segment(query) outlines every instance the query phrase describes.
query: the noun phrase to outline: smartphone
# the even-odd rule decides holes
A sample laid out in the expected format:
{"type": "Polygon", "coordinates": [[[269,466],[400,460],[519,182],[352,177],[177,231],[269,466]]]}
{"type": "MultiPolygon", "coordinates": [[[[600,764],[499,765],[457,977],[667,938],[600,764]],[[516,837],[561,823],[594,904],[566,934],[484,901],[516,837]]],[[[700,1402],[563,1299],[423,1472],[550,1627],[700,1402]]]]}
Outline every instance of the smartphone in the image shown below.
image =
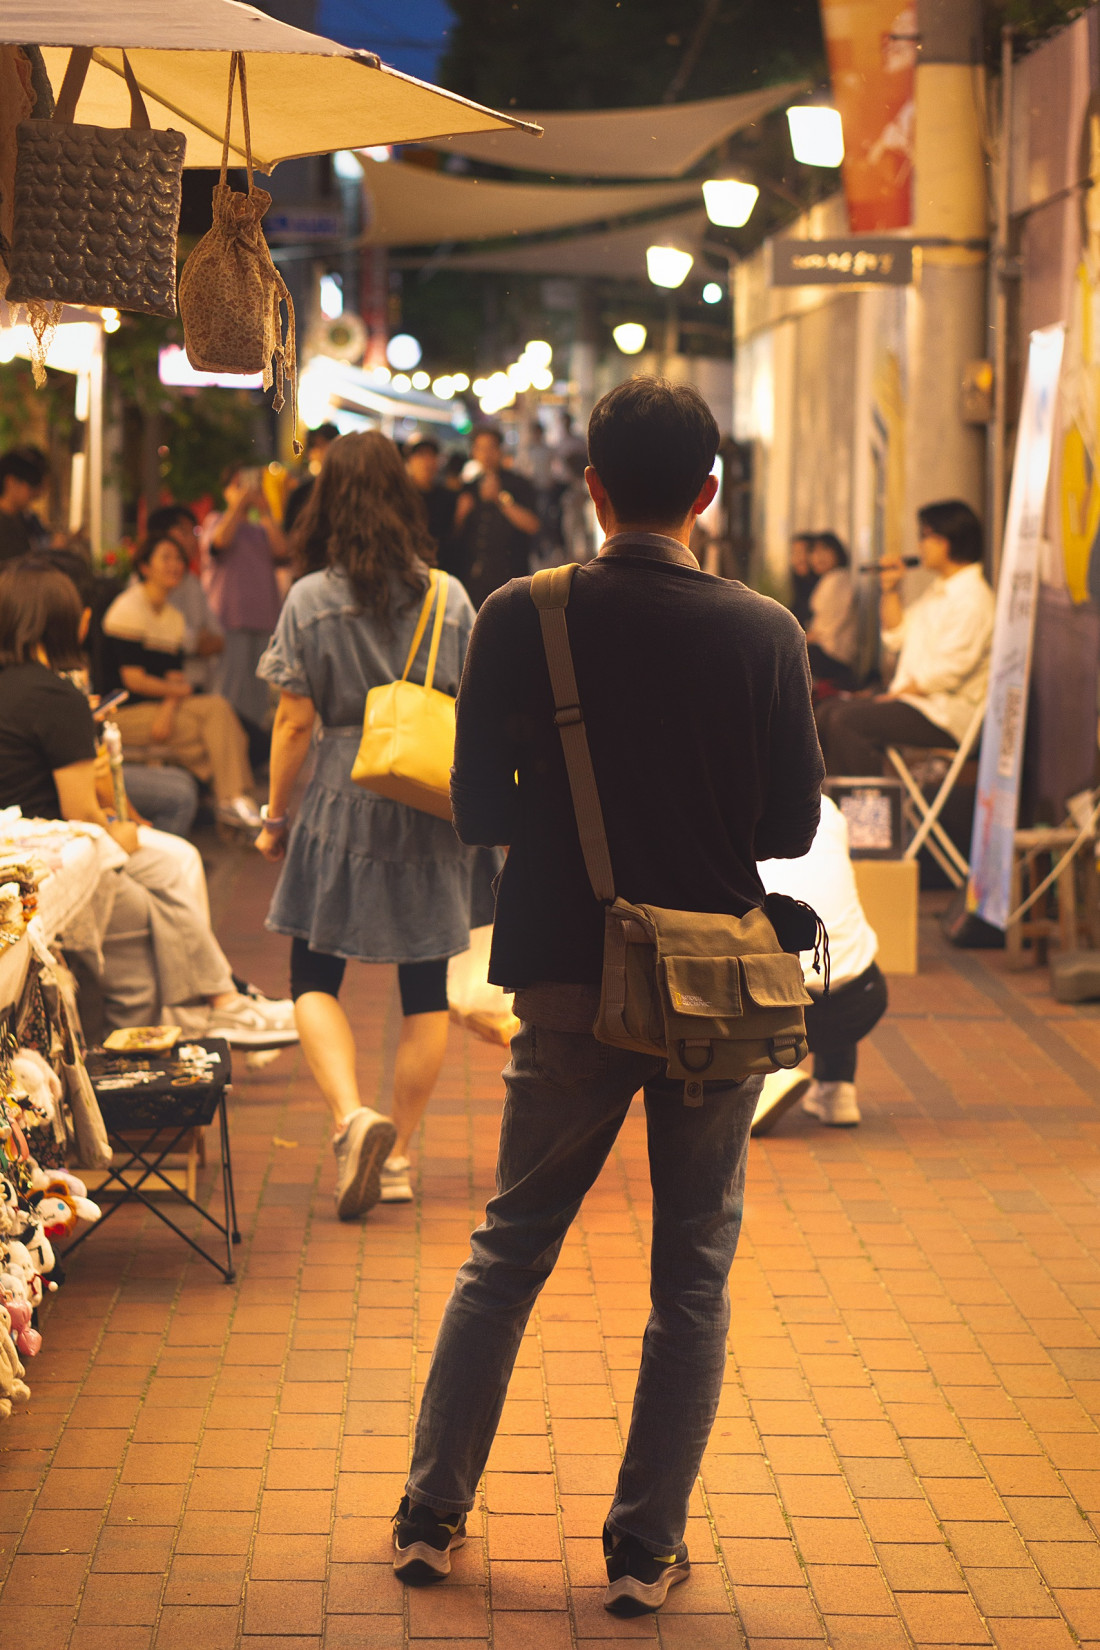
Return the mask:
{"type": "Polygon", "coordinates": [[[101,722],[110,716],[111,712],[129,698],[129,691],[125,689],[119,689],[101,700],[93,715],[95,721],[101,722]]]}

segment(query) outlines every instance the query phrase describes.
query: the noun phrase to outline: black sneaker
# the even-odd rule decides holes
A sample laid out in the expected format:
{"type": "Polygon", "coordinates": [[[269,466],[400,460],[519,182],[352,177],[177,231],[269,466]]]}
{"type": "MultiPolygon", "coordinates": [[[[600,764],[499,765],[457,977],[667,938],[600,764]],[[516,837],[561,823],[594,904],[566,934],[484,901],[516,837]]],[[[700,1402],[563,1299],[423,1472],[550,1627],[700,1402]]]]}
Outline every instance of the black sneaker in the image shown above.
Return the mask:
{"type": "Polygon", "coordinates": [[[605,1610],[620,1616],[632,1616],[655,1611],[665,1602],[670,1587],[686,1579],[691,1569],[686,1544],[682,1543],[674,1552],[666,1555],[653,1555],[632,1536],[617,1537],[606,1525],[603,1532],[604,1553],[609,1585],[603,1599],[605,1610]]]}
{"type": "Polygon", "coordinates": [[[464,1544],[466,1537],[466,1514],[442,1515],[425,1505],[410,1503],[409,1496],[404,1496],[393,1519],[394,1537],[394,1571],[404,1583],[416,1585],[440,1579],[451,1572],[450,1552],[464,1544]]]}

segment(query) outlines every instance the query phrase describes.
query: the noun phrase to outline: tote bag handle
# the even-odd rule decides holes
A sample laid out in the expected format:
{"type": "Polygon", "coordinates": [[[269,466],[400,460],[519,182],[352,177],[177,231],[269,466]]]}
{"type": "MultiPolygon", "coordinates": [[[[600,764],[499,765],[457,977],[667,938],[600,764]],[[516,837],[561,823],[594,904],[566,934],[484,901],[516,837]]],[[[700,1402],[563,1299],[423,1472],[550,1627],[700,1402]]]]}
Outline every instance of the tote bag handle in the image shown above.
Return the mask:
{"type": "Polygon", "coordinates": [[[436,616],[431,639],[424,686],[430,690],[433,683],[446,608],[448,577],[446,573],[432,570],[430,574],[429,587],[415,630],[405,668],[400,679],[404,681],[408,680],[412,666],[418,652],[426,630],[433,599],[437,598],[436,616]]]}
{"type": "MultiPolygon", "coordinates": [[[[56,102],[52,119],[60,123],[73,124],[79,99],[93,54],[93,47],[74,47],[71,51],[61,89],[56,102]]],[[[130,130],[151,130],[151,123],[141,90],[134,74],[127,54],[124,50],[122,56],[124,74],[130,94],[131,104],[130,130]]]]}

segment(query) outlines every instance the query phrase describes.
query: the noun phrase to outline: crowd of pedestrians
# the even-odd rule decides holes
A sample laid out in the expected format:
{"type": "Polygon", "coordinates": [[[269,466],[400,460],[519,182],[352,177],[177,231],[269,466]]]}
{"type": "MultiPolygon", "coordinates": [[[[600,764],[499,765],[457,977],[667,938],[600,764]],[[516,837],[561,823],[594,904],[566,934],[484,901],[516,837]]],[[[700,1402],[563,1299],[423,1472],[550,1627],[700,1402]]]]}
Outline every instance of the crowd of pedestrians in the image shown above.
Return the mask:
{"type": "Polygon", "coordinates": [[[31,506],[48,479],[43,456],[26,447],[0,457],[0,805],[96,827],[112,847],[98,949],[88,958],[106,1026],[173,1021],[187,1033],[270,1050],[298,1040],[332,1118],[338,1218],[413,1198],[409,1152],[440,1072],[448,1033],[447,962],[467,949],[473,912],[493,879],[497,907],[488,982],[513,994],[519,1025],[507,1067],[497,1186],[445,1313],[418,1419],[412,1467],[394,1522],[394,1568],[405,1582],[446,1576],[490,1448],[525,1325],[583,1198],[602,1168],[636,1092],[643,1090],[653,1186],[652,1308],[620,1480],[603,1531],[610,1610],[655,1610],[690,1568],[684,1536],[689,1496],[717,1409],[729,1313],[727,1278],[740,1230],[747,1150],[764,1076],[672,1082],[664,1057],[594,1035],[607,982],[603,907],[591,881],[591,796],[584,806],[561,744],[578,721],[585,731],[617,896],[674,912],[750,915],[772,900],[815,911],[832,944],[833,988],[807,951],[805,1029],[814,1067],[784,1086],[824,1125],[857,1125],[856,1049],[887,1007],[875,936],[860,908],[842,813],[820,792],[824,774],[879,774],[886,745],[955,743],[984,699],[993,613],[976,516],[954,500],[920,511],[920,559],[931,583],[905,603],[900,561],[875,568],[884,658],[897,657],[890,687],[867,676],[866,611],[844,543],[831,531],[799,534],[792,547],[790,609],[702,569],[690,548],[695,522],[714,500],[718,425],[696,390],[639,377],[599,401],[584,440],[564,422],[553,445],[540,423],[526,430],[518,463],[495,427],[475,430],[468,455],[449,454],[428,434],[399,447],[381,433],[310,432],[304,476],[285,500],[275,497],[262,471],[236,462],[223,472],[224,507],[203,517],[171,502],[150,514],[126,584],[105,601],[80,547],[53,542],[31,506]],[[436,690],[457,701],[451,820],[352,782],[352,769],[370,691],[431,670],[436,690]],[[235,975],[211,930],[202,860],[186,836],[205,793],[215,817],[279,868],[266,926],[289,939],[289,999],[272,1001],[235,975]],[[356,960],[396,965],[402,1017],[389,1110],[365,1104],[357,1082],[355,1029],[339,999],[347,964],[356,960]],[[556,709],[530,575],[542,564],[578,562],[567,609],[575,704],[556,709]],[[122,733],[123,798],[96,736],[105,713],[122,733]]]}

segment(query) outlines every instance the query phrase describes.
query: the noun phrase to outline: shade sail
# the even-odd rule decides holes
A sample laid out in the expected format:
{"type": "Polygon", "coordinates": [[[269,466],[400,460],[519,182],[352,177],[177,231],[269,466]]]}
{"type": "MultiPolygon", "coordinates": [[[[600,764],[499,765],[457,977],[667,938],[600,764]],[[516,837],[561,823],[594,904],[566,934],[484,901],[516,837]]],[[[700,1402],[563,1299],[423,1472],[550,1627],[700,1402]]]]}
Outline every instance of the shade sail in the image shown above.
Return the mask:
{"type": "Polygon", "coordinates": [[[737,95],[680,104],[590,112],[550,112],[519,117],[543,127],[543,136],[535,145],[507,130],[454,137],[441,146],[476,160],[556,175],[665,178],[681,176],[726,138],[807,91],[807,82],[788,82],[737,95]]]}
{"type": "Polygon", "coordinates": [[[698,200],[698,183],[606,186],[517,184],[461,177],[395,161],[382,163],[363,159],[367,188],[371,203],[370,219],[365,238],[370,243],[388,245],[436,245],[442,242],[469,241],[519,235],[609,219],[698,200]]]}
{"type": "MultiPolygon", "coordinates": [[[[129,96],[122,74],[122,51],[125,47],[145,97],[153,127],[181,130],[187,138],[187,166],[208,167],[220,165],[231,51],[246,51],[253,154],[258,168],[269,173],[280,160],[339,149],[428,140],[453,133],[517,126],[517,121],[382,65],[377,58],[282,23],[237,0],[115,0],[0,0],[0,41],[41,44],[53,87],[60,88],[71,45],[96,48],[76,114],[77,121],[117,128],[129,124],[129,96]]],[[[243,152],[239,114],[234,123],[231,163],[240,164],[243,152]]]]}
{"type": "MultiPolygon", "coordinates": [[[[459,252],[444,258],[432,257],[433,268],[555,276],[600,277],[646,280],[646,247],[671,240],[699,257],[707,228],[706,214],[700,207],[639,225],[496,249],[459,252]]],[[[416,259],[398,256],[397,264],[414,266],[416,259]]]]}

